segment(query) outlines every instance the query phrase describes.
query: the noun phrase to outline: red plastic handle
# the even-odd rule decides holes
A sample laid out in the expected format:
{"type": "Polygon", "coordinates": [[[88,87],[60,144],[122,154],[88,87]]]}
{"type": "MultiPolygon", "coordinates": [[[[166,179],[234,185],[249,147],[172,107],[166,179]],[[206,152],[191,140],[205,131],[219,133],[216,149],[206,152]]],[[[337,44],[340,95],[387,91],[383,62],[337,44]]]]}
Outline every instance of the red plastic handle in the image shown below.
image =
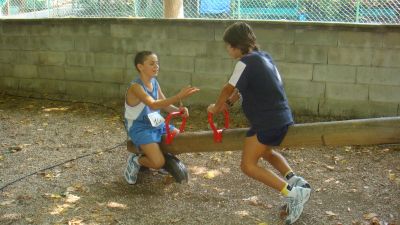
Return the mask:
{"type": "Polygon", "coordinates": [[[184,113],[183,111],[178,111],[180,112],[175,112],[169,113],[167,117],[166,118],[165,122],[166,130],[166,144],[171,144],[173,140],[177,133],[173,132],[171,134],[170,130],[170,126],[169,128],[170,120],[174,117],[176,117],[181,116],[182,118],[182,123],[179,129],[180,133],[183,133],[184,131],[185,126],[187,118],[182,116],[185,114],[184,113]]]}
{"type": "Polygon", "coordinates": [[[220,129],[217,129],[214,124],[213,118],[213,114],[209,112],[208,115],[208,121],[212,130],[213,130],[214,138],[214,142],[222,142],[222,131],[229,128],[229,112],[226,110],[224,110],[225,123],[224,128],[220,129]]]}

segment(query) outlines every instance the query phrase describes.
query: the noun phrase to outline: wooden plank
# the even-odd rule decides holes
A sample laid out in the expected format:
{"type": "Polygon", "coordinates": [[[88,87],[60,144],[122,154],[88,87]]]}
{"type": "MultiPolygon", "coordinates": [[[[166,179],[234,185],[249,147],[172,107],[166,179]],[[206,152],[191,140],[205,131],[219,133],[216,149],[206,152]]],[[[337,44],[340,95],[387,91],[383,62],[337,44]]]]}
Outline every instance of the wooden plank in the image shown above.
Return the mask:
{"type": "MultiPolygon", "coordinates": [[[[312,123],[301,124],[297,124],[289,128],[288,132],[280,147],[296,147],[321,146],[365,145],[400,143],[400,117],[387,117],[380,118],[353,120],[312,123]]],[[[246,128],[228,129],[223,132],[222,143],[215,143],[213,137],[212,131],[186,132],[175,137],[172,144],[168,145],[163,140],[160,146],[163,151],[175,154],[194,152],[208,152],[241,150],[243,145],[243,140],[248,129],[246,128]]],[[[136,151],[131,147],[129,147],[130,151],[136,151]]]]}

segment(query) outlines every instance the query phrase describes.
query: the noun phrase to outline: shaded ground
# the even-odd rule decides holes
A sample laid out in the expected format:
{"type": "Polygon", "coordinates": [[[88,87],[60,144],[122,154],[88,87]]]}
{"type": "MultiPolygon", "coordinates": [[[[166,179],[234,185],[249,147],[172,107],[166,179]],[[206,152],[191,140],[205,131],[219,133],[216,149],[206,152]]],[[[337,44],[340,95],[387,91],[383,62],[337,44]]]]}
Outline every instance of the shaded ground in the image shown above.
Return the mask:
{"type": "MultiPolygon", "coordinates": [[[[122,176],[127,154],[124,144],[125,134],[119,113],[105,107],[89,104],[30,99],[0,95],[0,189],[0,224],[220,224],[283,224],[278,215],[282,199],[278,193],[252,180],[241,173],[239,167],[240,151],[196,154],[185,154],[178,156],[186,165],[190,172],[190,181],[186,184],[175,184],[171,177],[148,171],[140,173],[138,183],[132,186],[127,185],[122,176]],[[23,179],[17,179],[32,174],[23,179]]],[[[302,175],[310,182],[314,189],[312,196],[297,224],[371,224],[370,219],[376,215],[381,224],[399,224],[400,212],[400,145],[389,146],[369,146],[359,147],[349,146],[334,148],[290,148],[282,151],[298,174],[302,175]]],[[[187,131],[207,129],[205,109],[192,109],[191,117],[188,121],[187,131]]],[[[233,127],[246,126],[241,116],[232,114],[233,127]]],[[[315,120],[322,119],[300,117],[296,121],[315,120]]]]}

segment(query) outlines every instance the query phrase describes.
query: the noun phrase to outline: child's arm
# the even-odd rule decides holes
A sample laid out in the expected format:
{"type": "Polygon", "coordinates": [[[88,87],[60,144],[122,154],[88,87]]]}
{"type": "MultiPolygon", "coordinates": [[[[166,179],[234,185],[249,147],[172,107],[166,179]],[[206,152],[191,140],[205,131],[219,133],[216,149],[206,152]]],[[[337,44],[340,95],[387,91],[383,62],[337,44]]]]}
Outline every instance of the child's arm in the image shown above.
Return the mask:
{"type": "Polygon", "coordinates": [[[235,88],[233,93],[231,95],[227,100],[226,102],[228,106],[231,106],[229,107],[233,106],[234,103],[240,99],[240,94],[238,90],[238,89],[235,88]]]}
{"type": "MultiPolygon", "coordinates": [[[[163,108],[163,110],[169,113],[174,112],[183,111],[184,113],[184,117],[188,117],[189,115],[188,108],[183,106],[182,100],[180,100],[179,103],[179,108],[176,106],[172,104],[168,106],[163,108]]],[[[166,99],[165,95],[163,93],[160,86],[159,85],[158,91],[159,89],[159,98],[162,99],[166,99]]]]}
{"type": "Polygon", "coordinates": [[[215,104],[211,104],[208,108],[207,110],[212,113],[216,113],[220,112],[226,108],[225,104],[227,100],[233,93],[235,89],[235,87],[228,83],[226,84],[225,84],[221,91],[219,96],[215,104]]]}
{"type": "Polygon", "coordinates": [[[146,93],[142,86],[140,84],[134,83],[128,90],[128,98],[132,97],[133,96],[137,98],[140,102],[142,102],[154,110],[162,109],[182,100],[183,99],[195,93],[200,90],[198,88],[189,86],[184,88],[176,95],[169,98],[161,99],[154,99],[146,93]]]}

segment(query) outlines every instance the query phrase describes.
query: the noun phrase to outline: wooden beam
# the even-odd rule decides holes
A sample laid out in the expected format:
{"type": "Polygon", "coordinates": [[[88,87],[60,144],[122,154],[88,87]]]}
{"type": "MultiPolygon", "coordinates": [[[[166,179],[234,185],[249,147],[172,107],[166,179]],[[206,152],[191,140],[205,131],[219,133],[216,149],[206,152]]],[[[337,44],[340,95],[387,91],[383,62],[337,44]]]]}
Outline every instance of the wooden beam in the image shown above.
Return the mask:
{"type": "MultiPolygon", "coordinates": [[[[333,146],[356,145],[363,145],[386,144],[400,143],[400,117],[387,117],[381,118],[339,121],[297,124],[290,127],[287,134],[280,147],[296,147],[319,146],[333,146]]],[[[243,140],[248,128],[241,128],[237,129],[228,129],[223,131],[222,143],[215,143],[213,137],[212,131],[208,131],[188,132],[177,135],[174,139],[172,144],[166,145],[164,139],[160,145],[162,151],[176,154],[195,152],[207,152],[230,151],[241,150],[243,145],[243,140]]],[[[132,144],[128,144],[128,151],[135,152],[132,144]]]]}

